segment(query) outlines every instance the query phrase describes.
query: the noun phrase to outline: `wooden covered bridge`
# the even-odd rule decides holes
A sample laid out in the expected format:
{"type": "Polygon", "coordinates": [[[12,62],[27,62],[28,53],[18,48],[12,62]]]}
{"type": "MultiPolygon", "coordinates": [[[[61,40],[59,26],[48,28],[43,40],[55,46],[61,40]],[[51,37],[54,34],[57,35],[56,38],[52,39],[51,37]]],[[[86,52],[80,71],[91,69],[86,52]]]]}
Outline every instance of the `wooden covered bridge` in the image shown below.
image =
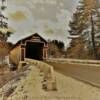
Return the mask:
{"type": "Polygon", "coordinates": [[[18,65],[19,61],[24,61],[25,58],[28,58],[38,60],[46,60],[48,57],[48,42],[44,39],[37,33],[33,34],[32,35],[27,37],[23,39],[22,39],[15,44],[10,53],[10,61],[15,64],[18,65]]]}

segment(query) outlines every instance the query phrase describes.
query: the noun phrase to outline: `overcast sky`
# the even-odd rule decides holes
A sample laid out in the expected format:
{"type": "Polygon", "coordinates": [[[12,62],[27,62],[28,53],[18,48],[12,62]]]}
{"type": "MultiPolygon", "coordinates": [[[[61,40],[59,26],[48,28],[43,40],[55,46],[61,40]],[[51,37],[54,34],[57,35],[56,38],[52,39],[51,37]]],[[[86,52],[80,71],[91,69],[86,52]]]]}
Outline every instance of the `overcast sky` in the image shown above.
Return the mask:
{"type": "Polygon", "coordinates": [[[37,32],[38,33],[47,39],[49,39],[47,38],[54,39],[63,40],[67,45],[69,41],[67,38],[68,36],[68,31],[67,33],[68,27],[68,23],[78,3],[78,0],[8,0],[8,7],[5,13],[8,16],[9,20],[8,22],[10,27],[14,33],[8,40],[14,43],[15,43],[20,39],[37,32]]]}

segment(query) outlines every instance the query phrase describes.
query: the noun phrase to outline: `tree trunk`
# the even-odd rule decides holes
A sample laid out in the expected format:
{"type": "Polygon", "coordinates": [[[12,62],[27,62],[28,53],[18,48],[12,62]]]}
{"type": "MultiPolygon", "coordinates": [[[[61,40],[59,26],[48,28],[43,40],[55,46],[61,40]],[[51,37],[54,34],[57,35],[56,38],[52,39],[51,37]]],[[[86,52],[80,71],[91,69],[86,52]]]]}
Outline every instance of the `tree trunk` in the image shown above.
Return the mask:
{"type": "Polygon", "coordinates": [[[97,53],[95,40],[95,30],[94,26],[93,15],[91,13],[91,37],[93,49],[93,54],[95,58],[96,60],[97,58],[97,53]]]}

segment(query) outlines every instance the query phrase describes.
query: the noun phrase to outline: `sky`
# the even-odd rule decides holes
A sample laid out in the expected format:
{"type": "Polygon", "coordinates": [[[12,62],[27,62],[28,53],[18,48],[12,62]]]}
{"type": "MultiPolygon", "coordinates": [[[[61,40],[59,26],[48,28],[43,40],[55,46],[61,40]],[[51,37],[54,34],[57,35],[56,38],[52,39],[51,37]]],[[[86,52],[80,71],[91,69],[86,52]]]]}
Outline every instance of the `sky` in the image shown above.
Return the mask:
{"type": "Polygon", "coordinates": [[[68,34],[69,36],[68,29],[68,25],[70,18],[71,20],[72,15],[75,10],[76,7],[78,3],[78,0],[7,0],[8,2],[8,7],[4,13],[9,18],[8,23],[10,28],[14,33],[9,39],[8,41],[15,43],[19,40],[34,33],[38,33],[43,37],[47,39],[57,39],[63,41],[66,45],[66,47],[69,43],[68,34]]]}

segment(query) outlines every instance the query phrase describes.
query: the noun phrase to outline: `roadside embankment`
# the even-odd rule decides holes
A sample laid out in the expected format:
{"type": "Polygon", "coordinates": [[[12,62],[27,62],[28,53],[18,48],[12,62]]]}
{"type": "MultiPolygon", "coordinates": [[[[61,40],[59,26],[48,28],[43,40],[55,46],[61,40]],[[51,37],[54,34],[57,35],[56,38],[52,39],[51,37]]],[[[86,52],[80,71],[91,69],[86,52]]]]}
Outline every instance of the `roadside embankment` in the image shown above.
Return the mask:
{"type": "Polygon", "coordinates": [[[57,59],[53,58],[55,59],[49,59],[46,61],[51,62],[58,62],[63,63],[76,64],[84,65],[93,66],[91,65],[95,66],[99,66],[100,68],[100,60],[88,60],[74,59],[57,59]]]}
{"type": "Polygon", "coordinates": [[[10,82],[4,86],[4,87],[0,89],[0,100],[100,100],[100,89],[92,86],[90,85],[77,80],[64,75],[58,72],[55,72],[54,75],[56,76],[57,86],[57,90],[55,91],[46,91],[43,89],[42,88],[43,74],[43,70],[46,66],[50,66],[49,65],[42,62],[35,62],[31,60],[25,62],[29,62],[29,63],[23,71],[23,75],[19,76],[16,81],[16,77],[14,81],[10,82]],[[39,69],[40,67],[41,69],[41,70],[39,69]],[[6,96],[5,98],[3,97],[6,96]]]}

